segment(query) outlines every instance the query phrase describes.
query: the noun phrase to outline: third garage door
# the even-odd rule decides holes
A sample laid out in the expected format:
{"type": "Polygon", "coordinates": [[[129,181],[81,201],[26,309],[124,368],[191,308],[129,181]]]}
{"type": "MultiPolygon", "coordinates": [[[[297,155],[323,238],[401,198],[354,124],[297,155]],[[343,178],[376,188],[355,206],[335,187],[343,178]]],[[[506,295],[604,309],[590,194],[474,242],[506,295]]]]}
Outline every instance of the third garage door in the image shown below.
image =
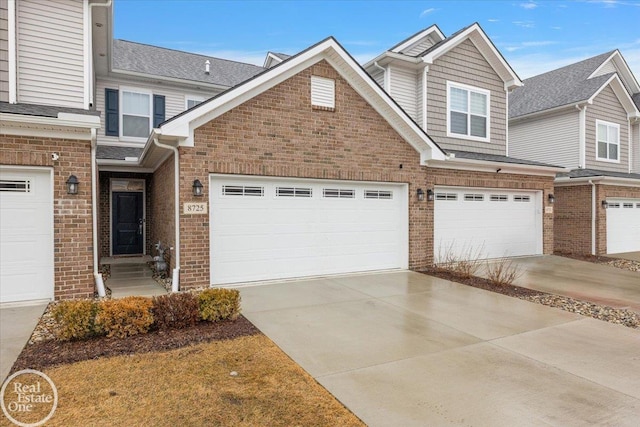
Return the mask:
{"type": "Polygon", "coordinates": [[[434,238],[434,252],[436,261],[443,261],[447,254],[452,254],[458,258],[491,258],[542,254],[542,232],[541,193],[534,191],[516,191],[506,190],[448,187],[435,187],[434,238]]]}
{"type": "Polygon", "coordinates": [[[212,175],[210,181],[211,219],[211,283],[220,284],[377,270],[408,267],[408,223],[407,186],[403,184],[234,176],[212,175]]]}

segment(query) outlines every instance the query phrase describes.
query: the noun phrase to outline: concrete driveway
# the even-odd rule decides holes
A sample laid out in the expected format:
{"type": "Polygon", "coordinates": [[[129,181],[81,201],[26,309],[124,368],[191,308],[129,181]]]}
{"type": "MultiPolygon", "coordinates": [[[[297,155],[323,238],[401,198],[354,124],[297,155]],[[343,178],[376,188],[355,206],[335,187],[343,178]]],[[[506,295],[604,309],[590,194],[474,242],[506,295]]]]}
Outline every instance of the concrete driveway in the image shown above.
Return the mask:
{"type": "Polygon", "coordinates": [[[532,289],[553,293],[587,301],[591,301],[617,308],[628,308],[640,313],[640,273],[599,264],[550,255],[530,257],[514,258],[513,262],[521,268],[523,273],[515,282],[515,284],[532,289]]]}
{"type": "Polygon", "coordinates": [[[478,426],[548,425],[567,426],[601,425],[636,426],[640,412],[640,331],[631,329],[412,272],[390,272],[285,282],[242,288],[243,314],[369,426],[473,425],[478,426]]]}

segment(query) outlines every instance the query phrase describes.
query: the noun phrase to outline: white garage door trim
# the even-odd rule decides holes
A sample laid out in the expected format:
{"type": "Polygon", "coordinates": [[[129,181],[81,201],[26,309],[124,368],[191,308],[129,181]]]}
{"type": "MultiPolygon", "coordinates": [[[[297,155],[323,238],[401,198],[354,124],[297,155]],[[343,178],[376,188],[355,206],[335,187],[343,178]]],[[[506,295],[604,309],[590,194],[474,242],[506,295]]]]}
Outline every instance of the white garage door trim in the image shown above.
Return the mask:
{"type": "Polygon", "coordinates": [[[2,216],[0,230],[0,303],[6,303],[54,299],[54,230],[53,206],[54,200],[53,169],[44,167],[0,166],[0,179],[5,185],[0,194],[0,211],[2,216]],[[21,209],[20,202],[30,205],[30,209],[12,212],[8,209],[21,209]]]}
{"type": "Polygon", "coordinates": [[[540,255],[543,251],[542,202],[542,191],[524,190],[436,186],[434,190],[434,257],[436,262],[443,261],[448,252],[452,252],[458,258],[497,258],[507,256],[540,255]]]}
{"type": "Polygon", "coordinates": [[[640,251],[640,199],[631,199],[613,198],[607,200],[606,218],[607,244],[607,253],[611,254],[638,251],[640,251]]]}
{"type": "Polygon", "coordinates": [[[217,285],[390,269],[408,269],[408,185],[400,183],[369,182],[210,174],[210,283],[217,285]],[[256,265],[239,258],[252,253],[255,257],[256,265]],[[361,235],[370,232],[371,239],[364,244],[361,235]],[[305,248],[297,252],[291,251],[292,247],[305,248]]]}

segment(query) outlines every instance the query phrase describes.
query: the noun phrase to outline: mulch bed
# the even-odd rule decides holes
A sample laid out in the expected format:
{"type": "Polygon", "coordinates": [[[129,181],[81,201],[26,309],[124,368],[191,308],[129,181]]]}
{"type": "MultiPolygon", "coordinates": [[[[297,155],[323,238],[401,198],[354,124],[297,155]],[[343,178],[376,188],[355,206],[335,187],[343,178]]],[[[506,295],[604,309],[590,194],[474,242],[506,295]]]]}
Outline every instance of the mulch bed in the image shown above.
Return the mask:
{"type": "Polygon", "coordinates": [[[420,271],[422,273],[471,286],[482,289],[510,296],[520,298],[547,296],[552,294],[513,285],[498,285],[493,283],[489,280],[481,277],[473,276],[467,278],[453,272],[431,267],[424,270],[420,271]]]}
{"type": "Polygon", "coordinates": [[[259,334],[259,330],[241,315],[237,320],[216,323],[206,322],[201,322],[191,328],[155,331],[122,339],[114,338],[98,338],[85,341],[70,341],[66,342],[54,340],[45,341],[26,346],[13,366],[10,373],[29,368],[39,370],[44,368],[98,358],[170,350],[190,345],[259,334]]]}

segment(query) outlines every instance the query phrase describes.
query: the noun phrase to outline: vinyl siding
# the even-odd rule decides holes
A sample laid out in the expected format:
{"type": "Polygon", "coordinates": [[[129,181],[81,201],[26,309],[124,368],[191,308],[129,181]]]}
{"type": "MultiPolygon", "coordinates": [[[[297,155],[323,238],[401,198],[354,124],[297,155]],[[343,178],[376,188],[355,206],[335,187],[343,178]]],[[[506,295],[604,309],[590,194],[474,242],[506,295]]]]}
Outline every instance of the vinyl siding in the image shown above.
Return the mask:
{"type": "Polygon", "coordinates": [[[417,75],[416,96],[416,112],[417,118],[416,122],[418,123],[421,128],[425,129],[425,124],[423,121],[423,112],[424,107],[423,103],[424,99],[423,95],[424,87],[424,70],[419,70],[417,75]]]}
{"type": "Polygon", "coordinates": [[[470,40],[466,40],[456,47],[436,60],[429,68],[427,79],[427,132],[444,149],[452,149],[500,155],[506,155],[506,93],[503,82],[498,75],[470,40]],[[465,84],[490,91],[490,141],[486,142],[447,137],[447,81],[465,84]]]}
{"type": "Polygon", "coordinates": [[[516,158],[542,162],[565,167],[576,168],[580,165],[579,128],[579,113],[576,109],[569,111],[509,125],[509,155],[516,158]]]}
{"type": "Polygon", "coordinates": [[[593,104],[588,106],[586,114],[586,167],[600,170],[624,172],[628,172],[629,168],[629,138],[627,114],[623,107],[610,86],[606,86],[594,100],[593,104]],[[620,124],[620,133],[619,138],[620,144],[619,151],[620,163],[596,161],[596,120],[600,120],[613,123],[620,124]]]}
{"type": "Polygon", "coordinates": [[[51,0],[46,2],[31,0],[21,0],[16,2],[17,12],[17,38],[18,102],[84,108],[84,67],[83,2],[78,0],[51,0]]]}
{"type": "Polygon", "coordinates": [[[385,73],[383,71],[376,68],[372,68],[371,70],[370,68],[370,75],[376,82],[380,87],[384,89],[384,75],[385,73]]]}
{"type": "Polygon", "coordinates": [[[613,62],[612,61],[608,61],[595,75],[594,73],[594,77],[608,74],[612,73],[617,72],[617,70],[613,62]]]}
{"type": "Polygon", "coordinates": [[[636,173],[640,173],[640,124],[636,124],[631,127],[632,133],[632,172],[636,173]]]}
{"type": "Polygon", "coordinates": [[[429,48],[434,45],[433,41],[431,37],[427,36],[400,52],[409,56],[416,56],[422,53],[429,48]]]}
{"type": "Polygon", "coordinates": [[[0,0],[0,101],[9,102],[8,67],[8,0],[0,0]]]}
{"type": "Polygon", "coordinates": [[[412,119],[417,120],[416,114],[417,80],[416,72],[412,70],[406,70],[402,68],[390,66],[391,73],[390,76],[390,95],[405,111],[412,119]]]}
{"type": "Polygon", "coordinates": [[[98,132],[98,141],[102,143],[111,143],[120,141],[118,137],[105,136],[104,132],[105,128],[105,88],[115,89],[119,90],[121,86],[129,88],[136,88],[151,92],[156,95],[161,95],[165,96],[165,120],[177,115],[185,110],[185,95],[200,95],[206,99],[215,95],[217,93],[169,87],[165,85],[133,82],[133,81],[125,79],[102,78],[98,77],[96,81],[96,109],[101,112],[101,128],[98,132]]]}

